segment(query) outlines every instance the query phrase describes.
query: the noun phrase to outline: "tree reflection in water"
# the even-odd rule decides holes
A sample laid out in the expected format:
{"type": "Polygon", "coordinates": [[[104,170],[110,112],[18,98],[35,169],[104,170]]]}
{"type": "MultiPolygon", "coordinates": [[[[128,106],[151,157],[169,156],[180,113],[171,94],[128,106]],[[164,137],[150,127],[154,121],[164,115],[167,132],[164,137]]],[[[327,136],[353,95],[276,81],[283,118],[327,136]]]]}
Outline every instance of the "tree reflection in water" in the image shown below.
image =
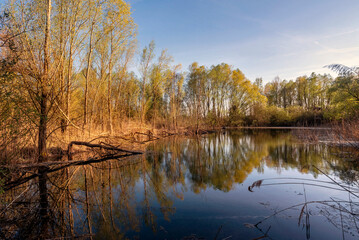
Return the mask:
{"type": "MultiPolygon", "coordinates": [[[[146,227],[155,233],[168,231],[158,223],[160,218],[170,222],[172,216],[176,214],[176,201],[186,201],[185,195],[187,192],[202,193],[210,188],[225,193],[233,191],[254,172],[261,174],[270,169],[275,170],[278,174],[285,171],[294,170],[317,177],[323,173],[337,177],[351,184],[357,179],[353,170],[357,168],[353,161],[343,161],[330,147],[323,145],[306,145],[293,141],[291,133],[278,131],[231,131],[191,139],[179,137],[175,137],[156,142],[149,146],[147,155],[118,160],[111,160],[84,166],[73,166],[48,174],[45,169],[38,169],[38,176],[1,194],[0,230],[0,238],[9,239],[47,239],[60,238],[109,239],[136,238],[146,227]],[[348,169],[352,170],[348,175],[348,169]]],[[[328,208],[335,204],[342,221],[335,221],[336,226],[344,222],[349,226],[350,219],[356,219],[356,214],[346,214],[346,210],[354,212],[357,205],[351,195],[352,200],[344,202],[335,199],[317,211],[331,220],[337,215],[328,208]]],[[[310,211],[304,207],[299,221],[305,220],[310,211]]],[[[258,185],[269,187],[268,179],[258,185]]],[[[300,207],[311,205],[310,201],[305,201],[300,207]]],[[[284,178],[275,183],[288,184],[284,178]]],[[[269,233],[262,231],[265,237],[269,237],[269,233]]],[[[179,238],[190,235],[184,232],[179,238]]],[[[356,221],[351,221],[354,225],[357,229],[356,221]]],[[[318,180],[315,184],[323,184],[318,180]]]]}

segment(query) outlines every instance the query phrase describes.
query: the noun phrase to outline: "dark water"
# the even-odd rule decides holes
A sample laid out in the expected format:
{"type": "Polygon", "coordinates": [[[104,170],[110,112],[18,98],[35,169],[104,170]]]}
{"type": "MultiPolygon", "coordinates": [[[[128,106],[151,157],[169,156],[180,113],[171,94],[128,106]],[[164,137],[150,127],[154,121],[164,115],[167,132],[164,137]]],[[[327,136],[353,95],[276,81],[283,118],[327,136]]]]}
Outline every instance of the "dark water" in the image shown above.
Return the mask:
{"type": "Polygon", "coordinates": [[[47,239],[70,239],[75,236],[85,239],[282,239],[359,239],[359,204],[358,175],[356,163],[342,155],[342,151],[321,144],[307,145],[294,140],[291,132],[262,130],[260,131],[233,131],[196,138],[169,138],[156,142],[149,146],[149,153],[145,156],[134,157],[124,160],[114,160],[83,166],[70,167],[51,173],[44,174],[2,194],[1,199],[2,208],[0,214],[0,238],[36,239],[41,237],[47,239]]]}

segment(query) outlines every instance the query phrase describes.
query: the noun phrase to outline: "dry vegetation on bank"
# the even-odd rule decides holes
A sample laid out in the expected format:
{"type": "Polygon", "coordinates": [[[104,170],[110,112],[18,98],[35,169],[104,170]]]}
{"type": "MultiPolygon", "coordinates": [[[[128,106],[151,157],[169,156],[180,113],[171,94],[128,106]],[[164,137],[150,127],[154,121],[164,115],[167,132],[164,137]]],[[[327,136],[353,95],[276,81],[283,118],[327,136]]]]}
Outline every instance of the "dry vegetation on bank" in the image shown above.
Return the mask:
{"type": "Polygon", "coordinates": [[[293,130],[293,135],[297,137],[300,141],[306,144],[314,144],[318,143],[329,144],[327,145],[338,147],[341,151],[343,153],[349,154],[351,159],[359,159],[359,120],[350,120],[344,121],[342,121],[333,123],[325,128],[293,130]]]}

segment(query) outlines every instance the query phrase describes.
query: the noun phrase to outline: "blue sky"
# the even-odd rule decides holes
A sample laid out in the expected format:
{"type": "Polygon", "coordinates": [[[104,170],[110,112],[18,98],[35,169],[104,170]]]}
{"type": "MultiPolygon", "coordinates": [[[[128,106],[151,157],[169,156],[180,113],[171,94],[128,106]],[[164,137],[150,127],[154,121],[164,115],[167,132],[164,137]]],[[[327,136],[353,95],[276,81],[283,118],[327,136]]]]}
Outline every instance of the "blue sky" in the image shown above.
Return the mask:
{"type": "Polygon", "coordinates": [[[309,74],[314,71],[320,73],[333,73],[322,66],[334,63],[339,63],[351,66],[359,65],[359,0],[353,0],[129,0],[132,7],[134,19],[138,26],[139,51],[152,40],[156,41],[157,50],[166,49],[174,57],[175,63],[182,63],[184,71],[188,69],[188,65],[194,61],[207,66],[224,62],[242,70],[251,81],[260,76],[266,82],[271,80],[276,76],[286,79],[294,79],[300,75],[309,74]]]}

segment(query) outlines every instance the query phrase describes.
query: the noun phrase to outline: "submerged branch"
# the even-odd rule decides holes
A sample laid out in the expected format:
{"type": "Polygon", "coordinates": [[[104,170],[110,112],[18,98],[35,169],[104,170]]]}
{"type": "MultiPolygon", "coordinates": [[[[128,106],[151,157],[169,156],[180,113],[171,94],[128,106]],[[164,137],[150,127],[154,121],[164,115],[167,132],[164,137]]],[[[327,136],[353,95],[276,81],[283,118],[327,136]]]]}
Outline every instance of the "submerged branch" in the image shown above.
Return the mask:
{"type": "Polygon", "coordinates": [[[73,145],[77,145],[84,146],[92,148],[101,148],[106,150],[110,150],[123,152],[132,154],[136,155],[139,154],[143,154],[143,152],[136,151],[132,151],[123,149],[113,146],[109,145],[110,144],[105,145],[101,144],[92,144],[88,142],[75,141],[71,141],[68,147],[68,154],[70,154],[73,145]]]}
{"type": "MultiPolygon", "coordinates": [[[[120,154],[122,155],[114,154],[110,154],[100,158],[90,158],[86,160],[63,161],[51,162],[40,163],[28,165],[22,165],[12,166],[10,167],[23,168],[38,168],[42,170],[41,174],[37,173],[32,174],[26,177],[22,177],[16,180],[6,183],[3,188],[6,192],[7,191],[13,188],[31,180],[41,175],[42,174],[55,172],[72,166],[77,166],[86,165],[94,163],[97,163],[109,160],[118,159],[136,155],[144,154],[142,152],[126,151],[126,154],[120,154]],[[51,166],[55,166],[54,168],[50,168],[51,166]]],[[[106,147],[109,148],[111,147],[106,147]]],[[[6,166],[1,166],[4,167],[6,166]]]]}

